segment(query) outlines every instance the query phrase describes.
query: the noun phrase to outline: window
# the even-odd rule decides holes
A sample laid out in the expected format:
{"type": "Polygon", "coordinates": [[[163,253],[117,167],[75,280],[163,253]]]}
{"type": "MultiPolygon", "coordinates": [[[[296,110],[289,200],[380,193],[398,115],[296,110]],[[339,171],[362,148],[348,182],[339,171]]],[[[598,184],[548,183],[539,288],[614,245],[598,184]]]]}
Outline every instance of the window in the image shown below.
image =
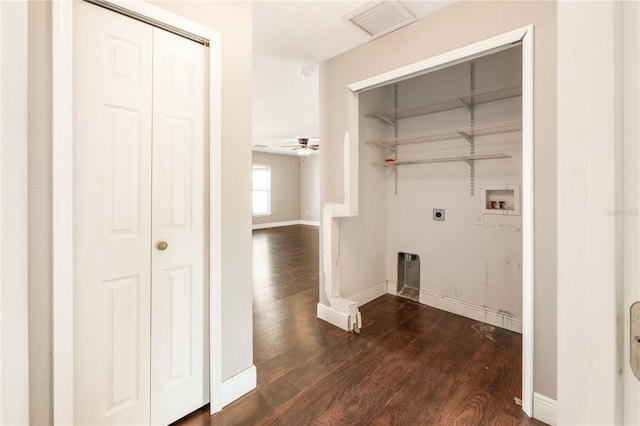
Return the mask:
{"type": "Polygon", "coordinates": [[[267,165],[254,165],[252,177],[253,185],[253,215],[267,215],[271,214],[270,207],[270,167],[267,165]]]}

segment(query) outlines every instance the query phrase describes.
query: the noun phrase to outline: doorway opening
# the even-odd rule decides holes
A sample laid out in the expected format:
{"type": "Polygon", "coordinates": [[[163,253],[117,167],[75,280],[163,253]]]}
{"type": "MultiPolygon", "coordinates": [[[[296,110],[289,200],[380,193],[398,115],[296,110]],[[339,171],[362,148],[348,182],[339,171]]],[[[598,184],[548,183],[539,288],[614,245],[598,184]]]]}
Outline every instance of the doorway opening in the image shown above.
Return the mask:
{"type": "MultiPolygon", "coordinates": [[[[363,120],[376,121],[374,132],[387,134],[373,138],[369,145],[377,145],[384,154],[377,154],[375,164],[360,164],[367,155],[345,160],[351,170],[360,170],[359,176],[345,183],[345,188],[363,181],[363,170],[379,170],[368,174],[382,175],[387,182],[385,191],[393,196],[411,185],[418,185],[418,174],[435,176],[436,170],[452,176],[460,174],[452,167],[464,166],[467,195],[476,200],[471,207],[478,212],[473,223],[465,224],[467,231],[485,222],[498,228],[519,226],[521,242],[517,247],[521,254],[519,269],[521,297],[522,367],[522,410],[531,417],[533,412],[533,153],[533,27],[525,27],[431,58],[348,85],[350,97],[350,150],[373,150],[375,146],[364,146],[370,136],[363,120]],[[501,112],[488,105],[483,112],[475,105],[482,89],[501,92],[498,87],[510,89],[505,81],[482,87],[473,85],[476,75],[472,65],[475,61],[480,66],[487,56],[504,54],[509,50],[516,53],[520,77],[517,83],[520,91],[516,100],[520,119],[506,117],[513,112],[511,107],[501,112]],[[459,118],[442,116],[443,112],[426,111],[419,101],[411,105],[398,105],[398,91],[409,99],[415,94],[408,86],[445,68],[466,68],[467,88],[457,94],[472,94],[471,99],[451,94],[434,98],[430,104],[438,104],[440,100],[453,100],[466,116],[466,126],[452,123],[459,118]],[[518,148],[519,153],[511,153],[479,146],[482,137],[513,133],[522,134],[518,148]],[[498,182],[475,181],[484,167],[499,177],[498,168],[481,166],[481,162],[488,164],[518,164],[519,182],[502,180],[498,182]],[[452,146],[438,146],[438,140],[446,137],[447,130],[453,130],[454,139],[465,141],[464,152],[451,153],[452,146]],[[387,98],[389,109],[377,108],[378,113],[363,110],[362,98],[387,98]],[[494,223],[497,219],[511,221],[516,216],[516,201],[518,201],[520,224],[504,226],[494,223]],[[417,151],[425,147],[435,148],[435,154],[423,155],[417,151]],[[412,138],[412,134],[419,134],[418,139],[435,138],[422,145],[412,138]],[[505,115],[488,123],[486,114],[505,115]],[[426,122],[437,125],[428,130],[418,128],[426,122]],[[434,117],[422,120],[416,117],[430,114],[434,117]],[[401,109],[410,110],[408,116],[402,117],[401,109]],[[402,158],[401,149],[413,154],[402,158]],[[404,130],[398,128],[398,122],[405,125],[404,130]],[[424,167],[432,167],[431,171],[424,171],[424,167]],[[492,200],[492,190],[498,199],[492,200]]],[[[434,205],[428,209],[424,208],[413,223],[431,222],[431,210],[443,210],[448,206],[434,205]]],[[[399,250],[420,254],[412,247],[405,245],[391,248],[395,255],[399,250]]],[[[448,209],[444,222],[432,222],[443,229],[452,217],[448,209]]],[[[396,222],[402,229],[412,226],[412,222],[400,220],[396,222]]],[[[396,271],[395,256],[385,256],[393,261],[393,267],[387,266],[387,271],[396,271]]],[[[331,276],[332,262],[326,262],[325,276],[331,276]]],[[[447,238],[438,238],[437,244],[451,245],[447,238]]],[[[423,275],[427,259],[422,255],[423,275]]],[[[400,208],[389,201],[390,209],[400,208]]],[[[484,268],[488,272],[489,262],[487,258],[484,268]]],[[[334,284],[325,279],[325,287],[334,284]]],[[[502,103],[489,100],[487,105],[502,103]]],[[[413,197],[418,203],[423,195],[413,197]]],[[[463,205],[455,205],[456,209],[464,209],[463,205]]],[[[465,235],[464,227],[460,227],[461,235],[465,235]]],[[[390,225],[387,234],[393,236],[390,225]]],[[[496,309],[497,317],[504,313],[496,309]]],[[[462,264],[458,268],[470,266],[462,264]]]]}

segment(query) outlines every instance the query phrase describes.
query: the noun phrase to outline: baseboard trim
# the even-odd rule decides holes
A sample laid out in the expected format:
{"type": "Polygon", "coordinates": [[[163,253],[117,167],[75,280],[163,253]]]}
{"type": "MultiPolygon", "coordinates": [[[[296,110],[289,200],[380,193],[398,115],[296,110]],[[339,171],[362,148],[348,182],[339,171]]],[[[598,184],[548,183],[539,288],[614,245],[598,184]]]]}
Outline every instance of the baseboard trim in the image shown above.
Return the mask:
{"type": "Polygon", "coordinates": [[[535,392],[534,391],[533,406],[533,417],[538,420],[553,426],[557,426],[557,401],[555,400],[535,392]]]}
{"type": "Polygon", "coordinates": [[[397,282],[387,281],[387,292],[388,294],[397,295],[397,282]]]}
{"type": "Polygon", "coordinates": [[[302,220],[301,219],[300,224],[310,226],[314,226],[319,227],[320,225],[319,221],[314,221],[302,220]]]}
{"type": "Polygon", "coordinates": [[[348,313],[341,312],[334,309],[324,304],[318,303],[317,308],[317,317],[333,325],[346,331],[349,331],[349,317],[348,313]]]}
{"type": "Polygon", "coordinates": [[[256,367],[252,365],[251,367],[224,381],[221,388],[221,406],[224,407],[257,387],[257,372],[256,367]]]}
{"type": "Polygon", "coordinates": [[[388,292],[388,285],[387,281],[386,281],[372,288],[353,296],[349,298],[358,303],[358,306],[361,306],[374,300],[382,296],[388,292]]]}
{"type": "Polygon", "coordinates": [[[522,334],[522,318],[516,317],[504,311],[498,311],[485,307],[439,295],[420,290],[419,301],[420,303],[440,309],[472,319],[483,322],[522,334]]]}
{"type": "Polygon", "coordinates": [[[295,220],[291,221],[273,222],[268,223],[252,224],[252,230],[288,226],[296,225],[319,226],[319,222],[308,221],[302,220],[295,220]]]}

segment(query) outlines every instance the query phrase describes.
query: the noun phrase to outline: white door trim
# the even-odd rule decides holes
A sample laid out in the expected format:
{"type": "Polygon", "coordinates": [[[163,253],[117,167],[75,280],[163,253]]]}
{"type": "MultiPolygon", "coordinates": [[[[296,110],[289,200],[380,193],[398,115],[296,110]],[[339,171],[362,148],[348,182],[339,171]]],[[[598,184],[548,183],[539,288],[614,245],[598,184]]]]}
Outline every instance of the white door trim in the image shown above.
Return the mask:
{"type": "Polygon", "coordinates": [[[28,27],[28,5],[24,2],[0,2],[0,284],[0,391],[0,424],[29,424],[29,385],[28,280],[28,191],[27,169],[28,109],[27,103],[28,79],[25,71],[27,67],[28,27]]]}
{"type": "Polygon", "coordinates": [[[623,219],[624,227],[624,300],[621,308],[624,313],[623,337],[624,343],[623,348],[624,354],[618,358],[623,362],[624,374],[623,384],[624,390],[623,414],[621,418],[624,425],[640,424],[640,405],[636,402],[640,401],[640,383],[635,377],[631,369],[631,351],[630,308],[631,304],[640,299],[640,267],[637,260],[640,256],[640,221],[638,217],[640,206],[640,148],[638,141],[640,137],[640,84],[638,77],[640,70],[640,29],[637,24],[640,20],[640,4],[636,2],[624,2],[620,5],[623,31],[622,37],[623,87],[623,113],[624,191],[623,219]]]}
{"type": "MultiPolygon", "coordinates": [[[[53,240],[52,255],[53,275],[52,279],[53,309],[53,404],[54,425],[74,424],[73,327],[73,139],[73,1],[53,1],[52,8],[52,82],[53,98],[52,105],[53,137],[52,144],[53,240]]],[[[210,278],[210,337],[210,386],[211,412],[219,411],[223,404],[221,396],[222,389],[221,268],[221,147],[220,120],[221,102],[220,33],[214,30],[139,0],[124,1],[111,0],[105,1],[125,10],[191,33],[209,41],[210,133],[210,218],[210,278]]]]}
{"type": "MultiPolygon", "coordinates": [[[[405,79],[412,76],[435,70],[498,50],[518,41],[522,41],[522,119],[523,123],[522,134],[522,206],[523,258],[522,279],[523,291],[522,388],[523,411],[529,416],[533,416],[533,384],[534,320],[534,228],[533,191],[534,187],[533,164],[534,123],[533,108],[533,79],[534,75],[533,52],[533,25],[528,25],[491,38],[378,75],[349,85],[350,118],[349,123],[352,149],[356,149],[359,141],[358,104],[358,92],[405,79]]],[[[357,170],[357,155],[351,155],[353,163],[347,168],[357,170]]],[[[325,277],[330,276],[331,271],[325,271],[325,277]]]]}

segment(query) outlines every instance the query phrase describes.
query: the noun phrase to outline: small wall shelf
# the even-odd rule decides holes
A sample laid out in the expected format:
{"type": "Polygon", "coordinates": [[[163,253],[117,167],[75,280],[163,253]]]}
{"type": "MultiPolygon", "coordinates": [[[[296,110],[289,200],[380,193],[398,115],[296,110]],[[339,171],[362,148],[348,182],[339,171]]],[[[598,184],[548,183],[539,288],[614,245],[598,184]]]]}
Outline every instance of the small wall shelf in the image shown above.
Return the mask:
{"type": "Polygon", "coordinates": [[[366,141],[366,144],[380,146],[388,149],[397,153],[397,147],[404,145],[417,144],[458,139],[464,139],[471,142],[474,137],[478,137],[518,132],[522,130],[522,120],[515,120],[513,121],[499,122],[490,124],[451,129],[419,134],[396,138],[390,138],[379,140],[366,141]]]}
{"type": "Polygon", "coordinates": [[[521,96],[522,92],[521,82],[513,82],[485,89],[467,93],[451,98],[444,99],[417,107],[395,111],[395,110],[384,111],[377,114],[371,114],[367,117],[375,117],[390,125],[396,125],[396,119],[402,119],[461,108],[471,109],[472,102],[475,106],[480,104],[502,100],[511,98],[521,96]]]}

